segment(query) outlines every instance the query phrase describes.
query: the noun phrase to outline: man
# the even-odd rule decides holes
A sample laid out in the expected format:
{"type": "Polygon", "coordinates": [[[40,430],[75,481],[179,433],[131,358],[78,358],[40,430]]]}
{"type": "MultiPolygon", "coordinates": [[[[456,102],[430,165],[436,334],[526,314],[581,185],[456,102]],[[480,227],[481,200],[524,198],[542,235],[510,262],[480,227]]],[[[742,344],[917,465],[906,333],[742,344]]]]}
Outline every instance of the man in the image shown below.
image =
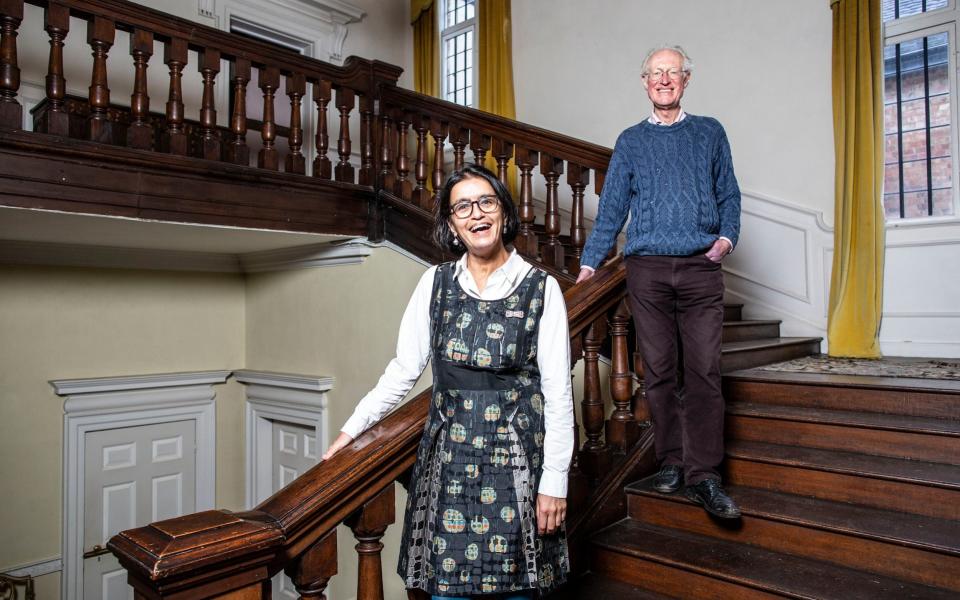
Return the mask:
{"type": "Polygon", "coordinates": [[[720,261],[733,250],[739,235],[740,193],[734,174],[728,141],[721,125],[715,119],[685,114],[679,103],[691,78],[691,61],[680,46],[661,46],[648,53],[641,70],[653,110],[651,117],[624,131],[617,140],[601,196],[596,224],[583,250],[578,282],[589,278],[613,245],[629,214],[625,249],[628,291],[644,368],[646,392],[653,420],[656,454],[661,467],[653,486],[663,493],[673,493],[686,483],[686,495],[718,518],[739,518],[740,510],[722,488],[717,468],[723,459],[723,429],[724,407],[721,391],[720,360],[724,287],[720,261]]]}

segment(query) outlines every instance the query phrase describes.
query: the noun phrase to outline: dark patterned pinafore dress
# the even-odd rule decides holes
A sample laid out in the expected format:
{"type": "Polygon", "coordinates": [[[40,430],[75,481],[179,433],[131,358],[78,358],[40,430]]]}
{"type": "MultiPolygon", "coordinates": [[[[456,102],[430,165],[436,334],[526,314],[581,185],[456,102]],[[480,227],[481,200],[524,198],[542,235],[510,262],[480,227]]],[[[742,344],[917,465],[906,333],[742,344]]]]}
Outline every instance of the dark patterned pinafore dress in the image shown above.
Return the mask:
{"type": "Polygon", "coordinates": [[[536,358],[536,342],[543,305],[546,274],[533,267],[515,291],[505,299],[491,301],[477,300],[464,292],[454,277],[454,263],[445,263],[437,269],[432,292],[431,313],[434,395],[409,487],[398,571],[408,588],[417,588],[438,596],[467,596],[535,589],[545,593],[563,582],[569,569],[565,532],[540,537],[536,532],[535,511],[536,492],[543,462],[544,404],[536,358]]]}

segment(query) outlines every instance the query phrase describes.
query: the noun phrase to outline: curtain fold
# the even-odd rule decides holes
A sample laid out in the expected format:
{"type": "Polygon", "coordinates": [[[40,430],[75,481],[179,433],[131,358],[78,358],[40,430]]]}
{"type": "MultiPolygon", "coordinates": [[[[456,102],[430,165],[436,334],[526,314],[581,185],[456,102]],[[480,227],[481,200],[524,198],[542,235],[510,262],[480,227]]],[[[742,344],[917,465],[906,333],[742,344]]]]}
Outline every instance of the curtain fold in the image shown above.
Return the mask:
{"type": "Polygon", "coordinates": [[[414,91],[436,97],[440,96],[439,49],[439,26],[437,21],[435,0],[410,0],[411,6],[411,23],[413,27],[414,65],[414,91]]]}
{"type": "Polygon", "coordinates": [[[883,180],[883,116],[882,37],[880,0],[833,0],[833,70],[832,74],[835,153],[835,233],[828,319],[828,351],[831,356],[875,358],[880,356],[879,333],[882,309],[884,250],[884,218],[881,199],[883,180]]]}
{"type": "MultiPolygon", "coordinates": [[[[512,37],[511,0],[478,0],[478,76],[477,107],[481,110],[512,119],[516,118],[512,61],[512,37]]],[[[514,162],[511,157],[508,172],[508,187],[516,200],[517,194],[517,174],[514,162]]],[[[489,154],[484,165],[496,173],[496,162],[489,154]]]]}

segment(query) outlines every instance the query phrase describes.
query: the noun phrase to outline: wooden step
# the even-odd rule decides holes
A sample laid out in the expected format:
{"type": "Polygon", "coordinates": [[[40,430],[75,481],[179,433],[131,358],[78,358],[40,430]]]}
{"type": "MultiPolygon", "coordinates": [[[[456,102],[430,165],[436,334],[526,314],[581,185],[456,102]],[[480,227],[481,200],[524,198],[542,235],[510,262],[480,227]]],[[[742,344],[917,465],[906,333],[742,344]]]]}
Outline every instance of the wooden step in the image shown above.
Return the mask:
{"type": "Polygon", "coordinates": [[[792,359],[819,353],[821,338],[795,337],[778,337],[763,339],[722,343],[721,369],[724,373],[792,359]]]}
{"type": "Polygon", "coordinates": [[[652,477],[627,486],[628,515],[638,521],[762,547],[769,550],[792,554],[937,587],[960,590],[960,522],[893,512],[740,486],[727,486],[727,491],[739,504],[744,518],[733,526],[724,526],[681,494],[661,494],[652,488],[652,477]]]}
{"type": "Polygon", "coordinates": [[[739,402],[729,402],[727,406],[726,431],[729,439],[837,450],[942,463],[960,464],[960,421],[865,412],[844,411],[815,408],[739,402]]]}
{"type": "Polygon", "coordinates": [[[955,592],[903,581],[888,577],[718,539],[645,524],[626,518],[593,536],[595,571],[660,593],[688,599],[709,598],[753,599],[758,598],[814,598],[826,600],[898,600],[911,599],[938,600],[957,597],[955,592]]]}
{"type": "Polygon", "coordinates": [[[724,304],[724,321],[739,321],[743,320],[742,313],[743,303],[734,303],[732,304],[724,304]]]}
{"type": "Polygon", "coordinates": [[[549,595],[549,600],[673,600],[673,597],[667,596],[646,590],[641,587],[603,575],[595,573],[587,573],[559,590],[549,595]]]}
{"type": "Polygon", "coordinates": [[[774,320],[762,320],[728,321],[723,321],[722,340],[725,343],[763,339],[778,338],[780,334],[780,321],[774,320]]]}
{"type": "Polygon", "coordinates": [[[835,501],[859,504],[872,507],[945,519],[960,519],[960,467],[938,463],[873,456],[856,453],[786,446],[766,443],[734,440],[727,443],[726,480],[731,484],[765,489],[835,501]]]}
{"type": "Polygon", "coordinates": [[[730,400],[821,409],[845,410],[960,420],[960,382],[955,381],[778,372],[751,369],[724,374],[724,396],[730,400]]]}

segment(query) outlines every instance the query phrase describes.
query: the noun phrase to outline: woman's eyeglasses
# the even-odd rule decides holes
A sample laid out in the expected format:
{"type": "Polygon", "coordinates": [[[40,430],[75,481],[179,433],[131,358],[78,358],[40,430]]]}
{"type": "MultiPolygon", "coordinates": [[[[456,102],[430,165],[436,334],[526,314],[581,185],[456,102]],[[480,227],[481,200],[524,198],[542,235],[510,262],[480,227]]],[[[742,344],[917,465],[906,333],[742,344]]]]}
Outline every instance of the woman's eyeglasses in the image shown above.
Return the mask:
{"type": "Polygon", "coordinates": [[[473,206],[476,205],[482,213],[493,213],[499,208],[499,199],[495,196],[483,196],[478,199],[471,201],[462,201],[458,202],[451,207],[451,213],[460,218],[469,218],[473,213],[473,206]]]}

